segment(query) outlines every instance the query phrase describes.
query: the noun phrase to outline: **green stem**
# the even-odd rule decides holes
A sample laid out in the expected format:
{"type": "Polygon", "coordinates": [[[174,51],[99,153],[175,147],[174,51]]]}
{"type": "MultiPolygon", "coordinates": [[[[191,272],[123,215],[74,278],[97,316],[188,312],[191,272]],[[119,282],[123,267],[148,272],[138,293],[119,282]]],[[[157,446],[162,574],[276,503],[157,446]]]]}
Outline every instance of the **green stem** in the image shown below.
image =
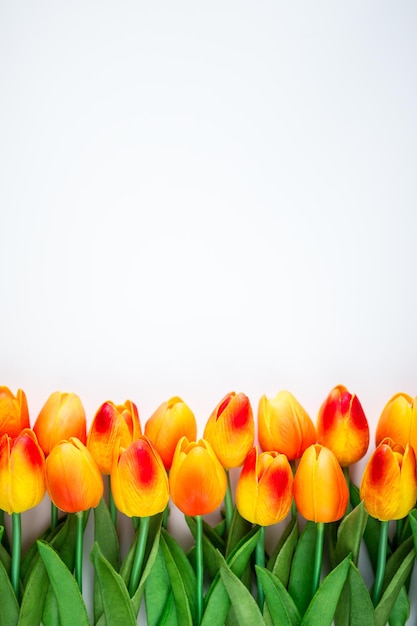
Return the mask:
{"type": "Polygon", "coordinates": [[[112,521],[115,528],[117,528],[117,510],[113,497],[111,486],[111,479],[109,474],[108,478],[109,496],[109,509],[112,521]]]}
{"type": "Polygon", "coordinates": [[[143,565],[147,541],[150,522],[150,516],[141,517],[139,531],[135,552],[134,560],[132,568],[129,589],[130,597],[133,597],[138,587],[143,565]]]}
{"type": "Polygon", "coordinates": [[[201,624],[203,613],[203,537],[203,520],[201,515],[195,516],[196,524],[196,587],[197,609],[197,626],[201,624]]]}
{"type": "MultiPolygon", "coordinates": [[[[294,497],[292,498],[291,509],[291,516],[292,518],[296,518],[298,513],[294,497]]],[[[294,478],[296,471],[296,464],[295,460],[290,460],[290,465],[292,470],[293,476],[294,478]]]]}
{"type": "Polygon", "coordinates": [[[11,583],[17,599],[19,599],[20,561],[21,555],[21,513],[12,513],[12,549],[11,572],[11,583]]]}
{"type": "Polygon", "coordinates": [[[380,533],[378,549],[378,555],[373,594],[373,603],[375,607],[378,603],[381,595],[383,580],[385,572],[386,561],[388,540],[389,522],[387,521],[380,521],[380,533]]]}
{"type": "Polygon", "coordinates": [[[227,484],[225,499],[225,508],[226,526],[228,532],[232,522],[234,505],[233,502],[231,484],[229,470],[226,470],[227,484]]]}
{"type": "Polygon", "coordinates": [[[81,593],[82,591],[82,564],[83,550],[84,528],[84,511],[76,512],[76,535],[75,558],[75,578],[77,583],[81,593]]]}
{"type": "Polygon", "coordinates": [[[348,491],[349,496],[348,498],[348,502],[346,510],[346,514],[351,511],[350,492],[350,471],[349,466],[346,466],[342,468],[346,483],[348,491]]]}
{"type": "Polygon", "coordinates": [[[51,501],[51,531],[55,530],[58,524],[58,509],[55,504],[51,501]]]}
{"type": "MultiPolygon", "coordinates": [[[[260,532],[255,551],[255,560],[257,565],[262,568],[265,568],[265,527],[260,525],[260,532]]],[[[264,602],[264,592],[259,580],[258,578],[257,582],[258,600],[258,605],[262,613],[264,602]]]]}
{"type": "Polygon", "coordinates": [[[325,527],[323,522],[316,522],[317,535],[316,537],[315,556],[313,574],[313,578],[312,597],[315,594],[320,584],[320,580],[322,564],[323,553],[324,537],[324,531],[325,527]]]}

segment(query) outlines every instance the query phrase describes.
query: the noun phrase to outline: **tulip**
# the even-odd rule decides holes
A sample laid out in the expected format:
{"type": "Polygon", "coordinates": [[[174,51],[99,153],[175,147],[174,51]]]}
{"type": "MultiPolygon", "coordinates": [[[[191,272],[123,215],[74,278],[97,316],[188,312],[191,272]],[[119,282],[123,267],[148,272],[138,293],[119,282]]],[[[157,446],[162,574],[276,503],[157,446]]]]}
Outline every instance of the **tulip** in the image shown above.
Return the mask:
{"type": "Polygon", "coordinates": [[[75,393],[62,393],[57,391],[52,393],[42,408],[38,416],[34,426],[34,430],[38,438],[39,443],[46,456],[51,452],[52,448],[61,441],[75,437],[84,444],[86,443],[86,421],[85,412],[80,399],[75,393]]]}
{"type": "Polygon", "coordinates": [[[111,484],[113,495],[117,508],[127,516],[147,517],[162,512],[168,504],[169,495],[168,478],[161,458],[151,443],[145,436],[141,436],[125,449],[121,448],[118,454],[114,454],[111,475],[111,484]]]}
{"type": "Polygon", "coordinates": [[[183,513],[189,516],[200,516],[212,512],[220,505],[224,498],[226,490],[226,473],[211,446],[206,440],[201,439],[197,442],[190,442],[186,437],[182,437],[177,445],[173,460],[169,477],[171,496],[174,503],[183,513]]]}
{"type": "Polygon", "coordinates": [[[286,455],[289,461],[293,461],[301,457],[305,449],[316,442],[316,433],[314,424],[308,414],[291,393],[287,391],[280,391],[273,399],[267,399],[265,395],[261,397],[258,410],[258,436],[261,449],[265,451],[274,450],[286,455]]]}
{"type": "Polygon", "coordinates": [[[286,517],[291,507],[293,478],[292,470],[286,456],[275,451],[258,454],[256,447],[250,450],[247,456],[236,487],[236,506],[241,516],[251,522],[262,526],[266,526],[278,523],[286,517]]]}
{"type": "Polygon", "coordinates": [[[44,497],[45,491],[45,460],[43,452],[38,444],[35,433],[29,429],[24,429],[16,438],[12,438],[5,434],[0,438],[0,508],[11,514],[25,511],[38,505],[44,497]]]}
{"type": "Polygon", "coordinates": [[[197,433],[197,426],[194,414],[188,406],[180,397],[172,397],[171,399],[161,404],[146,422],[144,433],[149,439],[161,457],[166,470],[170,470],[176,446],[181,437],[185,436],[190,440],[195,440],[197,433]]]}
{"type": "Polygon", "coordinates": [[[116,405],[112,402],[108,401],[101,405],[97,411],[94,417],[90,427],[87,439],[87,447],[98,465],[102,474],[110,474],[112,465],[113,452],[116,445],[125,448],[134,440],[138,438],[141,434],[141,429],[139,419],[138,410],[135,404],[128,399],[123,405],[116,405]]]}
{"type": "Polygon", "coordinates": [[[388,402],[384,408],[379,419],[376,430],[376,445],[378,446],[382,440],[388,437],[405,448],[408,442],[413,448],[417,455],[417,398],[413,398],[409,395],[405,393],[396,393],[388,402]]]}
{"type": "Polygon", "coordinates": [[[387,437],[378,446],[370,458],[365,468],[362,478],[360,490],[360,496],[364,501],[366,509],[370,515],[382,521],[397,520],[405,517],[414,506],[417,499],[417,489],[416,458],[413,448],[407,444],[405,448],[387,437]]]}
{"type": "Polygon", "coordinates": [[[214,410],[206,424],[204,438],[209,442],[224,468],[238,467],[242,465],[248,452],[252,448],[254,440],[254,422],[252,409],[248,397],[242,393],[231,392],[224,397],[214,410]]]}
{"type": "Polygon", "coordinates": [[[417,498],[417,485],[416,458],[413,448],[408,444],[404,447],[388,438],[382,440],[368,461],[363,474],[360,489],[360,497],[364,501],[366,509],[370,515],[380,520],[380,531],[378,555],[373,593],[373,604],[377,605],[381,595],[385,570],[389,527],[389,520],[399,520],[405,517],[414,506],[417,498]]]}
{"type": "Polygon", "coordinates": [[[22,430],[30,428],[29,417],[27,402],[25,393],[19,388],[15,397],[8,387],[2,386],[0,388],[0,436],[6,433],[12,438],[17,437],[22,430]]]}
{"type": "Polygon", "coordinates": [[[64,440],[54,446],[46,460],[46,486],[51,499],[57,508],[70,513],[88,510],[97,506],[103,494],[103,480],[99,469],[91,454],[83,443],[74,436],[68,440],[64,440]]]}
{"type": "Polygon", "coordinates": [[[320,408],[317,421],[317,442],[332,450],[342,467],[346,467],[360,460],[366,453],[369,443],[369,428],[367,420],[361,405],[356,395],[350,394],[346,387],[339,385],[332,390],[320,408]]]}
{"type": "Polygon", "coordinates": [[[337,521],[344,515],[347,505],[349,496],[345,478],[339,463],[333,452],[320,444],[315,444],[306,449],[302,456],[294,478],[294,497],[298,509],[305,519],[322,523],[337,521]]]}

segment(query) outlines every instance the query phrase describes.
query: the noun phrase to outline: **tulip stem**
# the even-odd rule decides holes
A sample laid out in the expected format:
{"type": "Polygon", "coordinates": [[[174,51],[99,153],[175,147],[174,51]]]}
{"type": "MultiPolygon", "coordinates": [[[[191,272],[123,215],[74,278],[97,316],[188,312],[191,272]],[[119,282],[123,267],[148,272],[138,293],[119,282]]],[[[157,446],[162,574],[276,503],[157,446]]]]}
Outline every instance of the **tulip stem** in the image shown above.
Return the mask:
{"type": "MultiPolygon", "coordinates": [[[[259,527],[260,532],[255,551],[255,557],[256,563],[260,568],[265,568],[265,529],[264,525],[259,527]]],[[[260,583],[259,579],[257,579],[258,605],[261,611],[263,610],[264,600],[264,593],[262,585],[260,583]]]]}
{"type": "Polygon", "coordinates": [[[53,532],[56,528],[58,524],[58,509],[55,504],[51,501],[51,529],[53,532]]]}
{"type": "Polygon", "coordinates": [[[201,515],[195,516],[196,524],[196,587],[197,609],[197,626],[201,624],[203,612],[203,540],[203,520],[201,515]]]}
{"type": "Polygon", "coordinates": [[[132,598],[138,587],[143,565],[147,541],[149,531],[150,519],[149,515],[144,517],[141,517],[136,546],[134,560],[131,573],[129,588],[129,594],[132,598]]]}
{"type": "Polygon", "coordinates": [[[382,587],[385,571],[388,541],[389,521],[380,521],[380,532],[377,563],[374,586],[373,593],[373,603],[375,607],[378,603],[381,595],[382,587]]]}
{"type": "Polygon", "coordinates": [[[111,479],[110,474],[108,478],[109,482],[108,484],[109,486],[109,509],[111,517],[112,520],[115,528],[117,528],[117,509],[114,500],[112,492],[111,483],[111,479]]]}
{"type": "Polygon", "coordinates": [[[75,513],[76,517],[76,535],[75,558],[75,578],[81,593],[82,591],[82,564],[83,550],[84,528],[84,511],[80,511],[75,513]]]}
{"type": "Polygon", "coordinates": [[[317,533],[316,538],[315,555],[313,575],[313,579],[312,596],[314,596],[320,584],[320,580],[322,564],[323,553],[324,537],[324,531],[325,529],[324,522],[317,522],[316,527],[317,533]]]}
{"type": "Polygon", "coordinates": [[[20,561],[21,557],[21,513],[12,513],[12,549],[11,572],[11,583],[17,599],[19,599],[20,561]]]}
{"type": "Polygon", "coordinates": [[[229,532],[232,522],[234,505],[233,502],[231,484],[229,470],[226,470],[227,483],[227,487],[225,497],[225,505],[226,527],[229,532]]]}

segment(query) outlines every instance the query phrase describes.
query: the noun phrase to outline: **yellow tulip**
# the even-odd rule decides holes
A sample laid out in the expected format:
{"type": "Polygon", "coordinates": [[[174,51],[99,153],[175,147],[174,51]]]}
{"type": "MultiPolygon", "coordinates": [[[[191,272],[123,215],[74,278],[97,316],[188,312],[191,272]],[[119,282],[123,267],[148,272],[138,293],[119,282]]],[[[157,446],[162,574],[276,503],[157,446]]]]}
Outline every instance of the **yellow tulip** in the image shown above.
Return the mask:
{"type": "Polygon", "coordinates": [[[15,397],[8,387],[2,386],[0,389],[0,436],[6,433],[12,438],[17,437],[22,430],[30,428],[28,407],[25,393],[19,388],[15,397]]]}
{"type": "Polygon", "coordinates": [[[55,445],[74,436],[84,444],[86,443],[86,419],[85,412],[80,399],[75,393],[62,393],[58,391],[51,394],[39,413],[33,428],[38,438],[39,444],[47,456],[55,445]]]}
{"type": "Polygon", "coordinates": [[[417,455],[417,398],[413,398],[409,395],[405,393],[396,393],[388,402],[384,408],[379,419],[376,430],[376,445],[378,446],[382,440],[388,437],[405,448],[408,442],[413,448],[417,455]]]}

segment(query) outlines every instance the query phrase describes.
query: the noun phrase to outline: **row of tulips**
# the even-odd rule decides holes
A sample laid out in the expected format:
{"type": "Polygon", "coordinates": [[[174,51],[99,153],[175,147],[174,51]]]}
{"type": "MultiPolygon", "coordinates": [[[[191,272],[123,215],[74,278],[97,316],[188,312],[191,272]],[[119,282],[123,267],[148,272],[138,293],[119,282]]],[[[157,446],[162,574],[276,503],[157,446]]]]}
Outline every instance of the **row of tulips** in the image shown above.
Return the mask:
{"type": "Polygon", "coordinates": [[[7,596],[3,621],[8,624],[41,624],[90,623],[82,595],[83,533],[90,509],[95,509],[95,541],[91,556],[95,569],[94,624],[135,623],[144,594],[148,624],[275,624],[373,624],[404,624],[409,614],[408,590],[417,541],[417,480],[415,451],[417,444],[417,403],[407,394],[396,394],[384,407],[376,429],[376,446],[363,472],[360,489],[351,483],[348,469],[368,452],[370,434],[367,419],[358,398],[340,384],[332,390],[319,409],[316,424],[290,392],[282,391],[273,398],[260,398],[256,427],[249,398],[243,393],[230,393],[218,403],[206,423],[203,438],[197,441],[197,422],[191,409],[177,396],[162,404],[141,428],[137,407],[130,399],[120,406],[108,401],[99,407],[88,430],[84,408],[78,395],[55,392],[46,401],[31,429],[26,395],[19,389],[16,396],[6,387],[0,387],[0,509],[12,516],[12,545],[3,529],[0,550],[0,585],[7,596]],[[22,558],[20,513],[38,505],[47,492],[51,501],[51,524],[22,558]],[[196,543],[187,555],[170,534],[168,514],[170,500],[185,516],[196,543]],[[117,533],[119,513],[133,519],[135,541],[121,564],[117,533]],[[358,568],[359,549],[365,543],[376,575],[370,590],[358,568]],[[265,549],[265,528],[288,520],[275,549],[268,555],[265,549]],[[224,503],[224,518],[212,528],[202,518],[224,503]],[[330,572],[324,577],[322,561],[326,533],[329,546],[330,572]],[[240,467],[236,490],[232,492],[229,472],[240,467]],[[107,504],[103,496],[105,475],[109,475],[107,504]],[[389,540],[389,523],[396,520],[396,533],[389,540]]]}

